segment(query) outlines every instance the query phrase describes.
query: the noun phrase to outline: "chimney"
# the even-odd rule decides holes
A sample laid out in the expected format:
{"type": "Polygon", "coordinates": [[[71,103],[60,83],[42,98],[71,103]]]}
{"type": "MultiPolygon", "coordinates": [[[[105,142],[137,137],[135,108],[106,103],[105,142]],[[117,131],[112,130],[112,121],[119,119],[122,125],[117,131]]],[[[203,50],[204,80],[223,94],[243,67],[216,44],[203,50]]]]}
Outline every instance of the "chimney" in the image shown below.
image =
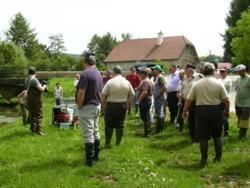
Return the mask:
{"type": "Polygon", "coordinates": [[[163,42],[163,36],[164,34],[160,31],[158,34],[157,42],[157,46],[161,46],[163,42]]]}

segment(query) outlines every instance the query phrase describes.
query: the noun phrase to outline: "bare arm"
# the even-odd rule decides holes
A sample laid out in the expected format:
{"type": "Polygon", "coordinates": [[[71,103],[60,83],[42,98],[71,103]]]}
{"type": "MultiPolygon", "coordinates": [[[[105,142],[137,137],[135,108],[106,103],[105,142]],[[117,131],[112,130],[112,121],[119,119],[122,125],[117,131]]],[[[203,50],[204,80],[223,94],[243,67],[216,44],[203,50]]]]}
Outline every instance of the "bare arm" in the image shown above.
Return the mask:
{"type": "Polygon", "coordinates": [[[192,101],[187,99],[184,106],[183,111],[182,117],[185,118],[187,117],[189,108],[190,108],[193,102],[192,101]]]}
{"type": "Polygon", "coordinates": [[[223,102],[225,106],[224,113],[226,117],[229,117],[229,111],[230,103],[228,98],[224,99],[221,101],[223,102]]]}
{"type": "Polygon", "coordinates": [[[47,85],[43,85],[43,87],[40,83],[37,87],[38,90],[43,92],[43,90],[44,92],[47,87],[47,85]]]}
{"type": "Polygon", "coordinates": [[[81,109],[83,105],[83,103],[85,96],[85,90],[81,89],[79,89],[77,93],[77,103],[78,109],[81,109]]]}
{"type": "Polygon", "coordinates": [[[139,105],[141,103],[146,96],[147,95],[147,91],[143,90],[140,95],[138,99],[139,105]]]}
{"type": "Polygon", "coordinates": [[[107,95],[104,95],[103,93],[102,98],[102,105],[104,112],[106,109],[107,99],[107,95]]]}

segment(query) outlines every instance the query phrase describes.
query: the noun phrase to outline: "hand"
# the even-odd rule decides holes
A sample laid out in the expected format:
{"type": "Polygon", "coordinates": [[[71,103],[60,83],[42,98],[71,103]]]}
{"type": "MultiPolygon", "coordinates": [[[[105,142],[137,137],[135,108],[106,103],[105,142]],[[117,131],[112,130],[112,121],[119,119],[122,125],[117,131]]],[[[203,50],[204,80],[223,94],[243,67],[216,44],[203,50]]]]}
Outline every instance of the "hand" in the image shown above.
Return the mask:
{"type": "Polygon", "coordinates": [[[224,111],[224,116],[228,118],[229,118],[229,112],[228,111],[224,111]]]}
{"type": "Polygon", "coordinates": [[[188,113],[187,111],[183,111],[182,118],[185,119],[187,118],[189,114],[188,113]]]}

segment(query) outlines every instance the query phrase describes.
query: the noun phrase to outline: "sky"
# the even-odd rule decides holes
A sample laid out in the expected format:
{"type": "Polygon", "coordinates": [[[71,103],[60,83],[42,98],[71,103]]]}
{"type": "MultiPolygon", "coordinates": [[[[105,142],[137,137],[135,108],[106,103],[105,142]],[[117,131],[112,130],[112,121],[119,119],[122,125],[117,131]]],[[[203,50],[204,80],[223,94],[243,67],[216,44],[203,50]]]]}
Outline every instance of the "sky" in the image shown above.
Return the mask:
{"type": "Polygon", "coordinates": [[[130,33],[133,38],[148,38],[157,37],[157,32],[162,31],[165,37],[183,35],[191,41],[195,46],[199,56],[204,56],[210,53],[217,55],[223,55],[223,40],[221,36],[227,27],[225,21],[226,16],[228,15],[231,0],[0,0],[0,38],[4,40],[4,32],[8,30],[10,21],[16,13],[21,12],[35,31],[40,42],[48,45],[49,41],[48,36],[61,33],[63,36],[66,48],[68,53],[79,54],[85,50],[93,35],[97,34],[101,36],[109,32],[120,40],[122,33],[130,33]]]}

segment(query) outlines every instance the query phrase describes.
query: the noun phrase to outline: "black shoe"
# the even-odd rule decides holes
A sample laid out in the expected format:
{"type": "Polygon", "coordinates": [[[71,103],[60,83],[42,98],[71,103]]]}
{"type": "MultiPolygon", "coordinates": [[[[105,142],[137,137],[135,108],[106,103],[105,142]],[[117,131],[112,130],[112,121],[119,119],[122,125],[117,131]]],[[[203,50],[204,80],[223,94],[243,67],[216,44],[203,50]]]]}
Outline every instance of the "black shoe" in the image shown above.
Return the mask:
{"type": "Polygon", "coordinates": [[[86,165],[90,167],[94,166],[95,163],[94,158],[94,143],[86,143],[85,146],[86,164],[86,165]]]}
{"type": "Polygon", "coordinates": [[[225,132],[223,136],[224,137],[230,136],[229,135],[229,133],[227,132],[225,132]]]}
{"type": "Polygon", "coordinates": [[[222,161],[221,160],[221,158],[219,157],[214,157],[213,162],[214,163],[222,161]]]}
{"type": "Polygon", "coordinates": [[[201,160],[200,163],[200,167],[203,168],[204,168],[208,165],[207,160],[201,160]]]}
{"type": "Polygon", "coordinates": [[[93,159],[96,161],[100,160],[99,159],[100,145],[100,140],[95,140],[94,147],[94,153],[95,151],[93,159]]]}

